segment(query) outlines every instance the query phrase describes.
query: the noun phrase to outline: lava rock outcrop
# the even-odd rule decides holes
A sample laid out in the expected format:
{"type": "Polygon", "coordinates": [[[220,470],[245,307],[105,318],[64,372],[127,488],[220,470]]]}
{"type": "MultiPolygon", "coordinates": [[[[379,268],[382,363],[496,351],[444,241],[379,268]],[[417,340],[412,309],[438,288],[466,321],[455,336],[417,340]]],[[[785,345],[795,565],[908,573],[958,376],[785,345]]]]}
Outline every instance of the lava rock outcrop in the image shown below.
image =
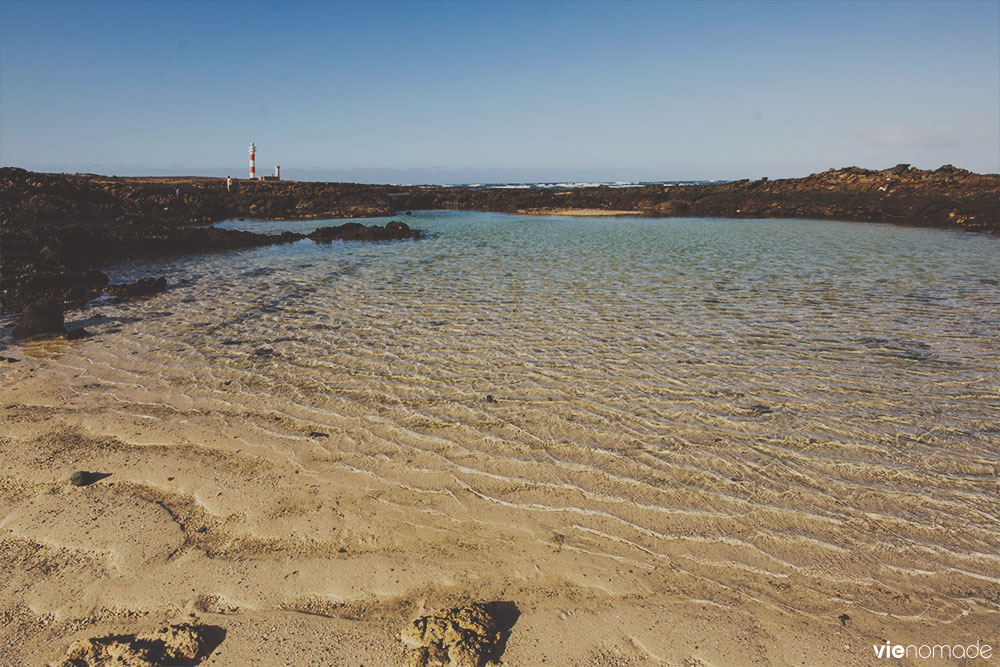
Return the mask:
{"type": "MultiPolygon", "coordinates": [[[[247,248],[301,240],[302,233],[262,234],[203,226],[231,218],[308,219],[389,216],[399,211],[445,209],[547,213],[577,210],[610,211],[652,216],[764,218],[811,218],[898,223],[1000,233],[1000,174],[977,174],[948,165],[932,171],[899,165],[890,169],[871,170],[854,167],[833,169],[798,179],[761,180],[698,185],[545,189],[506,189],[482,187],[401,186],[281,181],[237,181],[229,192],[222,178],[123,178],[84,174],[42,174],[11,167],[0,169],[0,311],[17,312],[44,296],[78,303],[102,291],[108,282],[98,269],[109,262],[136,256],[247,248]]],[[[368,227],[355,223],[320,228],[308,236],[315,241],[418,238],[421,233],[396,220],[383,227],[368,227]]]]}
{"type": "Polygon", "coordinates": [[[354,222],[346,223],[336,226],[321,227],[308,234],[308,238],[317,241],[350,240],[370,241],[397,240],[416,238],[422,236],[420,231],[412,229],[403,222],[393,220],[383,226],[372,225],[368,226],[354,222]]]}

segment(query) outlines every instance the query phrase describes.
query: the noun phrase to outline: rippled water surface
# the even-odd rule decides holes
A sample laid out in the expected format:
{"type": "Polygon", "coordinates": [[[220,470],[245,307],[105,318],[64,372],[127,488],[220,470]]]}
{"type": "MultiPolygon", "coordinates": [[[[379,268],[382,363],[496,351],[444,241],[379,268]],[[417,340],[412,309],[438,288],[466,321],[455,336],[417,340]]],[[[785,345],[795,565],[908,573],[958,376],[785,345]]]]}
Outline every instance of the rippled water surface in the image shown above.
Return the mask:
{"type": "MultiPolygon", "coordinates": [[[[1000,359],[1000,241],[978,235],[865,224],[779,220],[761,221],[537,218],[478,213],[429,213],[407,219],[433,236],[418,242],[316,244],[311,241],[245,252],[216,254],[122,267],[116,280],[163,273],[191,281],[149,307],[174,311],[157,329],[183,328],[179,342],[205,355],[238,353],[222,343],[244,338],[252,346],[273,345],[282,359],[268,368],[268,380],[293,389],[314,382],[335,383],[342,374],[364,373],[390,396],[472,404],[488,393],[503,401],[547,401],[577,396],[579,404],[545,408],[554,418],[619,426],[613,437],[632,437],[652,446],[678,440],[674,425],[685,426],[684,438],[707,443],[741,433],[787,437],[846,437],[869,443],[948,432],[958,446],[994,457],[1000,359]]],[[[221,226],[265,232],[314,229],[318,222],[228,222],[221,226]]],[[[584,440],[602,445],[595,432],[584,440]]]]}
{"type": "MultiPolygon", "coordinates": [[[[735,571],[826,577],[863,589],[872,582],[916,589],[939,601],[929,613],[948,617],[958,607],[997,605],[980,586],[998,580],[998,468],[1000,459],[1000,238],[882,225],[839,222],[528,217],[466,212],[417,213],[406,222],[431,234],[425,240],[376,244],[304,241],[284,246],[136,263],[115,268],[114,280],[169,274],[174,289],[151,300],[101,307],[120,332],[86,364],[114,383],[156,384],[147,403],[131,402],[120,409],[139,413],[158,402],[258,415],[280,413],[288,456],[322,475],[315,446],[336,450],[340,463],[416,489],[439,489],[443,475],[477,503],[519,509],[563,531],[568,544],[641,563],[669,557],[695,575],[723,582],[735,571]],[[305,436],[313,429],[334,435],[317,446],[305,436]]],[[[231,222],[222,226],[259,231],[312,230],[311,222],[231,222]]],[[[441,504],[439,514],[455,518],[455,511],[441,504]]],[[[822,597],[836,594],[812,582],[822,597]]]]}

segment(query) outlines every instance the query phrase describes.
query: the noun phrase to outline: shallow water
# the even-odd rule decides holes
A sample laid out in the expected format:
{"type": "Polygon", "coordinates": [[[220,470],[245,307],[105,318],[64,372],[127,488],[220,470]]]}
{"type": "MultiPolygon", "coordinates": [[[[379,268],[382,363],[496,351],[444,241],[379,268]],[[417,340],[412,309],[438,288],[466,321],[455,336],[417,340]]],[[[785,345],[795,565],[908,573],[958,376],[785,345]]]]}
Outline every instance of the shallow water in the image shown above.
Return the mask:
{"type": "MultiPolygon", "coordinates": [[[[430,240],[396,243],[312,242],[117,267],[112,279],[127,280],[163,273],[192,282],[137,310],[170,310],[169,323],[192,328],[176,342],[206,355],[230,352],[223,339],[244,339],[253,345],[275,344],[286,352],[268,380],[294,388],[310,380],[332,382],[325,359],[340,359],[339,369],[394,377],[383,389],[397,398],[416,392],[444,400],[478,401],[487,393],[508,400],[587,396],[599,412],[614,398],[628,402],[628,423],[657,431],[663,425],[655,415],[672,414],[670,421],[704,426],[700,438],[749,429],[758,436],[777,430],[786,436],[847,436],[868,442],[921,436],[928,431],[952,430],[964,446],[995,460],[998,453],[981,437],[994,436],[1000,384],[1000,240],[970,234],[866,224],[780,220],[594,219],[520,217],[496,214],[440,212],[408,218],[412,226],[430,231],[430,240]]],[[[220,226],[264,232],[312,230],[322,222],[231,222],[220,226]]]]}
{"type": "MultiPolygon", "coordinates": [[[[844,595],[877,612],[918,613],[909,602],[889,610],[885,589],[920,594],[927,616],[947,620],[973,607],[997,610],[992,591],[1000,577],[1000,500],[1000,239],[957,232],[829,221],[531,217],[469,212],[429,212],[405,220],[431,236],[419,241],[376,243],[304,241],[284,246],[137,262],[113,268],[113,281],[166,274],[173,289],[146,301],[105,305],[79,317],[97,336],[62,361],[102,383],[105,392],[130,392],[113,409],[150,420],[164,410],[212,411],[235,416],[311,475],[347,466],[402,492],[386,501],[426,514],[427,524],[448,531],[460,520],[490,524],[490,506],[517,511],[531,539],[551,540],[639,565],[662,562],[727,589],[741,580],[763,600],[774,591],[748,584],[751,572],[765,579],[803,577],[801,590],[779,604],[807,611],[844,595]],[[441,488],[453,498],[433,500],[441,488]]],[[[228,228],[309,231],[323,222],[226,222],[228,228]]]]}

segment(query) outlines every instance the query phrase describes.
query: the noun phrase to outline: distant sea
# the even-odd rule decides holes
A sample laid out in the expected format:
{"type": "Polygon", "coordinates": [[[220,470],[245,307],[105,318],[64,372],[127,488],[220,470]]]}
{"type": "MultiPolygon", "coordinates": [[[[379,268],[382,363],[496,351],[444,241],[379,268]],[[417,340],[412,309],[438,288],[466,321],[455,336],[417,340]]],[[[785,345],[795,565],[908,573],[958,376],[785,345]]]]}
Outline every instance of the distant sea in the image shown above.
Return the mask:
{"type": "MultiPolygon", "coordinates": [[[[484,183],[439,184],[444,186],[457,187],[463,187],[480,189],[541,189],[552,190],[603,187],[624,188],[651,186],[666,186],[701,185],[728,182],[716,180],[684,180],[682,181],[590,181],[574,182],[570,181],[560,182],[508,182],[484,183]]],[[[417,184],[398,184],[408,186],[417,184]]]]}

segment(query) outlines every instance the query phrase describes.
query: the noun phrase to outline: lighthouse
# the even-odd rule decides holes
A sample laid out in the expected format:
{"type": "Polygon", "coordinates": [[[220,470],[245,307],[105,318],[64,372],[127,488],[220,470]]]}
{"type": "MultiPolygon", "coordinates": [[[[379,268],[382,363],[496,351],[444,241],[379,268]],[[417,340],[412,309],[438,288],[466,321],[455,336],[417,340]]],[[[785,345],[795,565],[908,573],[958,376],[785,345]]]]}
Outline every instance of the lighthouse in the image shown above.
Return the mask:
{"type": "Polygon", "coordinates": [[[249,147],[249,176],[250,180],[255,180],[255,146],[252,141],[249,147]]]}

